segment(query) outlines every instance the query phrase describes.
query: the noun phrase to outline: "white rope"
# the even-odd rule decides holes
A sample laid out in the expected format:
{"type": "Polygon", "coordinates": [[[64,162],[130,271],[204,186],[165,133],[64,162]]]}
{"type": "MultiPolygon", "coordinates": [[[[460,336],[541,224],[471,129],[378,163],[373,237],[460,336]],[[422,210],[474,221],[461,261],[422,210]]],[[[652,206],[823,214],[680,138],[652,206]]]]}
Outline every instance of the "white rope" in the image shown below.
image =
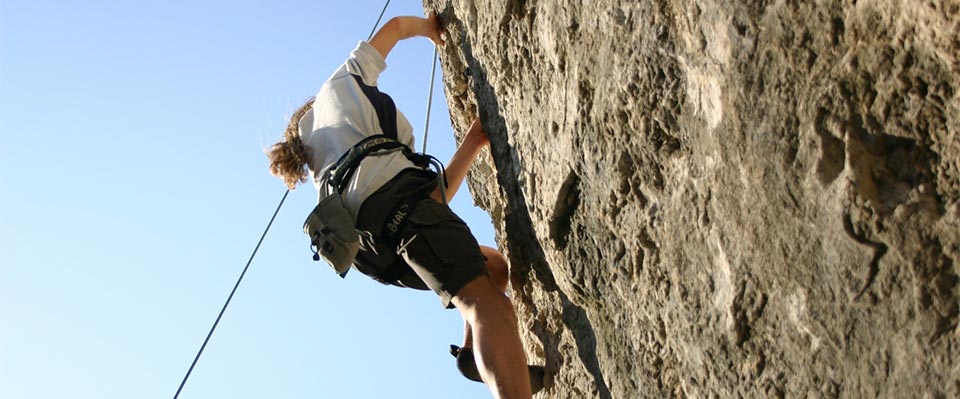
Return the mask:
{"type": "Polygon", "coordinates": [[[427,110],[426,114],[422,148],[421,152],[426,153],[427,147],[427,142],[431,112],[433,93],[434,89],[435,75],[438,56],[438,48],[435,46],[433,57],[433,65],[431,73],[430,83],[428,97],[427,110]]]}

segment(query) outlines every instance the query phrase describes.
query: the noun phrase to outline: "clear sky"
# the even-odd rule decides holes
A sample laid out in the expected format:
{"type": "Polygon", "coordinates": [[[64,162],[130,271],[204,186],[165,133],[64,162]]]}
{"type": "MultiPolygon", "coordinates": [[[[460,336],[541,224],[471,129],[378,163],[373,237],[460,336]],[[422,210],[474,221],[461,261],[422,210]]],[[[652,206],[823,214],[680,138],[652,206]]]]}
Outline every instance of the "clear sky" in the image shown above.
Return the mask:
{"type": "MultiPolygon", "coordinates": [[[[171,398],[285,190],[268,172],[263,150],[281,135],[288,116],[317,89],[371,28],[384,2],[364,0],[342,2],[290,0],[217,2],[208,0],[129,1],[107,0],[74,1],[0,0],[0,321],[0,398],[171,398]]],[[[487,398],[486,387],[459,377],[446,346],[461,341],[462,323],[456,310],[443,310],[435,294],[382,286],[355,271],[341,281],[326,264],[312,261],[301,225],[316,199],[312,186],[292,192],[182,394],[186,398],[487,398]]],[[[402,42],[391,55],[380,83],[414,124],[420,147],[433,49],[427,38],[402,42]]],[[[428,151],[446,161],[453,151],[452,131],[438,74],[428,151]]],[[[463,191],[453,206],[468,221],[482,244],[494,245],[489,219],[463,191]]],[[[420,1],[393,1],[386,15],[423,14],[420,1]]]]}

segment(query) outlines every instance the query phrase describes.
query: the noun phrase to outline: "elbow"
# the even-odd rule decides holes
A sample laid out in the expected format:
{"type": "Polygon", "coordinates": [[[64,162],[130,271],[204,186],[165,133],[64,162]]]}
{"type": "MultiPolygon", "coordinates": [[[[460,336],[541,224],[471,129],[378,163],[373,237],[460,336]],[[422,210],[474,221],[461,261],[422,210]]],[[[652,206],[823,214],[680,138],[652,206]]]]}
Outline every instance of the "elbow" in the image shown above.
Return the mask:
{"type": "Polygon", "coordinates": [[[404,37],[407,35],[405,33],[407,29],[405,19],[401,17],[393,17],[384,24],[380,30],[382,32],[389,36],[394,37],[399,39],[404,37]]]}
{"type": "Polygon", "coordinates": [[[398,41],[402,40],[406,23],[401,17],[395,17],[386,22],[369,41],[370,45],[374,47],[381,55],[385,60],[398,41]]]}

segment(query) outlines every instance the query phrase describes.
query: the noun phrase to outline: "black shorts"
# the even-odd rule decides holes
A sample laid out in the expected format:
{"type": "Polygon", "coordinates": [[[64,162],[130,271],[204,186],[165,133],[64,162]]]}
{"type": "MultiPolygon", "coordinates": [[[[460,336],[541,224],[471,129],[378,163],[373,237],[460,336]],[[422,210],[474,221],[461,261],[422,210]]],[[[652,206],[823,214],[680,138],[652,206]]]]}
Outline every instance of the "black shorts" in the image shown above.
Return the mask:
{"type": "Polygon", "coordinates": [[[439,203],[428,196],[435,186],[435,176],[432,172],[411,169],[402,172],[365,200],[358,214],[357,227],[363,237],[360,253],[354,263],[359,271],[383,283],[423,290],[430,289],[439,295],[443,305],[448,308],[452,307],[451,300],[462,287],[478,277],[488,275],[478,243],[466,224],[447,205],[439,203]],[[413,208],[395,239],[388,239],[385,230],[395,216],[397,208],[403,204],[411,204],[413,208]],[[400,265],[402,271],[386,281],[382,278],[383,274],[391,265],[400,265]]]}

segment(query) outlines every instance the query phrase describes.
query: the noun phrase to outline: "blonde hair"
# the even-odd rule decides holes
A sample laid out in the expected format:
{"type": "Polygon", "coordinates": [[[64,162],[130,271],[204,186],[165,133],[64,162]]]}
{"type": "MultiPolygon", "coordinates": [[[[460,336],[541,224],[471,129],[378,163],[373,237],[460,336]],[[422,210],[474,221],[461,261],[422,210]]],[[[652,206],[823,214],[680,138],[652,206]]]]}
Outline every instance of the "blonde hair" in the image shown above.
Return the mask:
{"type": "Polygon", "coordinates": [[[307,161],[310,155],[310,149],[303,144],[299,134],[299,120],[308,112],[312,112],[313,99],[311,98],[292,115],[285,131],[282,139],[270,147],[266,152],[270,162],[270,172],[282,180],[288,188],[294,189],[298,183],[305,183],[307,179],[307,161]]]}

